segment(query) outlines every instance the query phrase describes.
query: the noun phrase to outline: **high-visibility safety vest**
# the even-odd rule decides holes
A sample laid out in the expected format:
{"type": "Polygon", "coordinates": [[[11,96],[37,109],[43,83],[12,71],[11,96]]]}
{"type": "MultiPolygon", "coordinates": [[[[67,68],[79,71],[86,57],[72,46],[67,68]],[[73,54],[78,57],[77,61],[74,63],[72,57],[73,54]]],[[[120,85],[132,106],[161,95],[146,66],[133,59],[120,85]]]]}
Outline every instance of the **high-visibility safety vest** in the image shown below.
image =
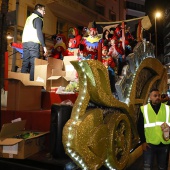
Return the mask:
{"type": "Polygon", "coordinates": [[[27,18],[24,28],[22,38],[22,43],[27,42],[31,42],[40,43],[40,42],[37,35],[37,31],[34,27],[33,24],[33,20],[38,17],[43,20],[43,19],[36,14],[34,13],[33,13],[27,18]]]}
{"type": "Polygon", "coordinates": [[[166,102],[162,102],[165,104],[169,103],[168,102],[167,100],[166,102]]]}
{"type": "Polygon", "coordinates": [[[146,104],[148,105],[141,106],[141,110],[143,114],[144,120],[144,130],[145,134],[146,142],[149,143],[156,145],[160,144],[162,142],[164,144],[170,144],[170,140],[166,141],[163,138],[163,133],[161,129],[161,125],[165,122],[170,126],[170,110],[169,106],[162,103],[161,104],[158,114],[156,114],[151,105],[152,104],[146,104]]]}

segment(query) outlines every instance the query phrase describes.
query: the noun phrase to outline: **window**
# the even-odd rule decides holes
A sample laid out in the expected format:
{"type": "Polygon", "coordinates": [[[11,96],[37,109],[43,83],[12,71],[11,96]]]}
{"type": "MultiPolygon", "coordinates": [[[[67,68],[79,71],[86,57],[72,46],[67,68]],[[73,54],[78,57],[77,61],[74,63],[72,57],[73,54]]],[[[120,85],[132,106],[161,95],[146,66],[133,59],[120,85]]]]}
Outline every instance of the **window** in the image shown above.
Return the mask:
{"type": "Polygon", "coordinates": [[[77,2],[83,4],[81,5],[86,5],[87,4],[87,0],[74,0],[77,2]]]}
{"type": "Polygon", "coordinates": [[[116,14],[111,10],[109,10],[109,19],[113,21],[116,21],[116,14]]]}
{"type": "Polygon", "coordinates": [[[126,2],[126,8],[127,8],[139,11],[145,12],[145,6],[143,5],[131,2],[126,2]]]}
{"type": "Polygon", "coordinates": [[[57,24],[57,28],[56,33],[59,34],[64,32],[64,29],[65,23],[58,20],[57,24]]]}
{"type": "Polygon", "coordinates": [[[104,10],[105,10],[104,6],[100,5],[102,4],[97,3],[96,6],[96,12],[102,15],[104,15],[104,10]]]}

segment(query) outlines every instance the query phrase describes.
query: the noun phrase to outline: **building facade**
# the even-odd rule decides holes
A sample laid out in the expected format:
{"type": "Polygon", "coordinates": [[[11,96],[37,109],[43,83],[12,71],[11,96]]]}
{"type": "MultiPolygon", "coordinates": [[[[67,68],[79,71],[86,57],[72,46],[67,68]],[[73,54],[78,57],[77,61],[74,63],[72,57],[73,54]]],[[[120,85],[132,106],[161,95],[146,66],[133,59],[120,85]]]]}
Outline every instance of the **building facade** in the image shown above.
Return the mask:
{"type": "Polygon", "coordinates": [[[164,17],[165,15],[164,28],[164,60],[163,58],[164,63],[167,67],[168,71],[168,89],[170,89],[170,4],[169,4],[166,9],[165,12],[164,17]]]}
{"type": "MultiPolygon", "coordinates": [[[[23,0],[19,0],[18,9],[17,13],[18,13],[17,21],[17,25],[11,25],[8,27],[7,34],[11,36],[12,38],[7,40],[8,45],[8,49],[7,47],[9,57],[8,58],[8,70],[11,71],[12,69],[12,65],[14,65],[20,68],[22,64],[22,61],[21,56],[19,53],[15,54],[14,53],[13,49],[10,47],[10,43],[14,41],[14,36],[15,38],[16,36],[16,40],[15,42],[21,43],[22,33],[25,22],[28,15],[33,12],[34,6],[38,3],[40,3],[45,4],[45,0],[38,1],[34,0],[27,1],[23,0]],[[15,62],[13,62],[14,55],[16,55],[15,58],[15,62]],[[16,27],[17,31],[15,34],[15,27],[16,27]]],[[[52,24],[50,23],[55,23],[57,22],[57,18],[47,7],[46,12],[46,14],[44,18],[44,21],[45,23],[43,28],[43,32],[45,36],[47,46],[50,47],[51,43],[51,35],[55,34],[56,32],[56,24],[52,24]]],[[[18,1],[14,0],[9,0],[9,13],[13,11],[15,16],[16,7],[17,5],[16,2],[18,1]]],[[[13,19],[13,17],[9,19],[11,20],[15,20],[16,18],[14,17],[13,19]]],[[[0,5],[1,3],[3,1],[0,1],[0,5]]]]}
{"type": "Polygon", "coordinates": [[[126,0],[126,19],[131,19],[133,18],[145,16],[145,0],[137,0],[139,1],[133,0],[126,0]]]}
{"type": "MultiPolygon", "coordinates": [[[[88,26],[89,22],[95,21],[98,22],[108,22],[121,21],[126,19],[137,18],[145,15],[144,8],[145,0],[140,0],[136,2],[135,0],[31,0],[27,1],[23,0],[19,0],[18,8],[17,29],[17,33],[16,37],[17,42],[21,42],[22,32],[26,19],[30,14],[33,10],[35,5],[38,3],[44,4],[46,7],[46,13],[44,17],[44,24],[43,31],[45,38],[46,43],[49,50],[53,43],[51,40],[52,35],[61,33],[68,37],[68,31],[70,27],[88,26]]],[[[9,12],[16,11],[16,4],[17,0],[9,0],[9,12]]],[[[12,66],[13,51],[11,47],[8,46],[9,58],[9,70],[11,70],[12,66]]],[[[22,62],[21,55],[17,54],[16,57],[16,63],[15,61],[17,67],[21,67],[22,62]]],[[[14,36],[14,26],[10,25],[8,31],[11,36],[14,36]]],[[[132,26],[131,32],[136,30],[134,22],[129,22],[132,26]]],[[[9,45],[14,39],[10,39],[12,40],[7,40],[9,45]]],[[[135,21],[137,25],[138,21],[135,21]]],[[[2,1],[0,0],[0,5],[2,1]]]]}
{"type": "MultiPolygon", "coordinates": [[[[16,41],[21,43],[22,31],[27,17],[33,10],[35,5],[38,3],[44,4],[46,7],[46,13],[44,17],[44,24],[43,31],[45,38],[46,43],[48,48],[53,45],[51,40],[51,36],[55,34],[62,33],[67,37],[68,35],[68,31],[70,27],[88,26],[89,22],[96,21],[104,22],[111,21],[120,21],[125,19],[125,0],[31,0],[27,1],[23,0],[19,0],[18,8],[17,29],[16,41]]],[[[16,11],[16,4],[17,0],[9,0],[9,12],[16,11]]],[[[9,70],[11,70],[12,66],[13,51],[12,48],[8,46],[9,58],[9,70]]],[[[21,55],[17,54],[16,57],[16,66],[21,67],[22,62],[21,55]]],[[[14,36],[14,25],[10,25],[8,31],[8,35],[14,36]]],[[[14,39],[10,39],[12,40],[7,40],[9,45],[14,39]]],[[[0,0],[1,5],[2,0],[0,0]]]]}
{"type": "Polygon", "coordinates": [[[113,21],[121,20],[125,19],[124,14],[125,5],[124,4],[124,0],[92,0],[48,0],[46,4],[47,6],[57,18],[57,28],[56,32],[59,33],[62,31],[67,32],[68,27],[76,26],[74,27],[83,26],[88,26],[89,22],[96,21],[102,22],[113,21]]]}
{"type": "MultiPolygon", "coordinates": [[[[145,14],[145,0],[137,0],[139,1],[133,0],[126,0],[125,5],[126,3],[125,8],[126,9],[125,16],[126,20],[133,19],[133,18],[137,18],[145,16],[146,12],[145,14]]],[[[133,22],[129,22],[128,25],[130,26],[132,34],[134,31],[136,34],[136,29],[138,22],[139,21],[131,21],[133,22]]]]}
{"type": "Polygon", "coordinates": [[[165,16],[164,31],[164,62],[167,66],[167,64],[170,65],[170,4],[165,11],[165,16]]]}

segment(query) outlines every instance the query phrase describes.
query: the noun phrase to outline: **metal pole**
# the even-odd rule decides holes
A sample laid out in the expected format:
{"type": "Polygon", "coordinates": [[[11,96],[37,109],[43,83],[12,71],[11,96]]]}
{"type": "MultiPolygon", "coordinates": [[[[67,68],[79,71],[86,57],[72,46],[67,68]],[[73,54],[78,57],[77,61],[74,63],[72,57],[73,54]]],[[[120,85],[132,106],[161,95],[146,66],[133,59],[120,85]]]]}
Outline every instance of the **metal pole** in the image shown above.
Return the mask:
{"type": "Polygon", "coordinates": [[[157,32],[156,19],[157,17],[155,15],[155,56],[157,59],[157,32]]]}
{"type": "MultiPolygon", "coordinates": [[[[13,41],[16,42],[17,42],[17,35],[18,21],[18,12],[19,4],[19,0],[16,0],[16,22],[14,28],[14,36],[13,41]]],[[[11,71],[15,72],[16,62],[16,51],[17,50],[13,49],[13,53],[12,64],[12,70],[11,71]]]]}
{"type": "Polygon", "coordinates": [[[119,1],[119,21],[120,19],[120,0],[119,1]]]}
{"type": "MultiPolygon", "coordinates": [[[[0,92],[1,94],[1,90],[3,81],[3,75],[4,77],[3,73],[2,69],[3,69],[2,65],[3,61],[3,56],[4,58],[3,51],[3,47],[2,46],[4,37],[3,36],[4,27],[3,29],[4,21],[4,14],[1,14],[0,12],[0,30],[2,33],[0,35],[0,62],[1,66],[0,70],[1,68],[0,73],[0,92]]],[[[1,114],[2,116],[1,107],[1,97],[0,100],[0,129],[2,125],[2,121],[1,114]]]]}

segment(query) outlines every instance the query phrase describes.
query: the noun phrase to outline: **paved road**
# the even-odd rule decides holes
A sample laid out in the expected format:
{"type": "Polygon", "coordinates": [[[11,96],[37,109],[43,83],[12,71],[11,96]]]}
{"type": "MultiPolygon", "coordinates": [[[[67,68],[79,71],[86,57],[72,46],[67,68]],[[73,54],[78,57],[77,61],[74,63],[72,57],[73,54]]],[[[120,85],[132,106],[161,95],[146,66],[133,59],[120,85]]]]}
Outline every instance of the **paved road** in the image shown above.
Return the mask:
{"type": "MultiPolygon", "coordinates": [[[[125,170],[143,170],[143,159],[141,155],[130,167],[125,170]]],[[[154,166],[153,170],[157,170],[156,161],[154,162],[154,166]]],[[[168,170],[170,170],[170,155],[169,157],[168,170]]]]}

